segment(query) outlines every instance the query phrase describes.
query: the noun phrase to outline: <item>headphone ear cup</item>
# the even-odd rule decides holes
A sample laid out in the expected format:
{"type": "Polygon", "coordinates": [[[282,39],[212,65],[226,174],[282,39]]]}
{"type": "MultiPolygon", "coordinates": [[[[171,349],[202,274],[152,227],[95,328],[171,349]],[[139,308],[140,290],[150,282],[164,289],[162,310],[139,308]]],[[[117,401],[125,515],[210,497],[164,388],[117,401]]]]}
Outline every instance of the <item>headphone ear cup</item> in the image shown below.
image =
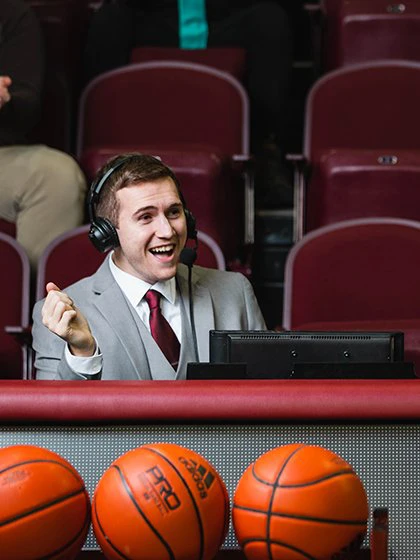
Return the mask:
{"type": "Polygon", "coordinates": [[[108,219],[97,217],[92,223],[88,236],[95,248],[103,253],[111,249],[113,249],[119,246],[119,241],[117,232],[115,227],[108,219]]]}
{"type": "Polygon", "coordinates": [[[187,238],[190,239],[197,239],[196,220],[194,216],[189,210],[185,208],[184,210],[186,218],[187,232],[187,238]]]}

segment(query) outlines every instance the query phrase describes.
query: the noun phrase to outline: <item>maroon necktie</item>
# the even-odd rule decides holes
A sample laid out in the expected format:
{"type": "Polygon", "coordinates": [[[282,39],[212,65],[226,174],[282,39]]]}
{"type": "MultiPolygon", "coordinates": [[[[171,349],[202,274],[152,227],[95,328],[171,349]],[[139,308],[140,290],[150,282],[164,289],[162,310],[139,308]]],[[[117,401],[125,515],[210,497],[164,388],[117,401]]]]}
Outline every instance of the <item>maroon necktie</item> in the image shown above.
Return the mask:
{"type": "Polygon", "coordinates": [[[150,309],[150,316],[149,320],[151,333],[154,339],[164,354],[175,370],[177,369],[180,351],[180,344],[174,332],[168,322],[163,315],[160,308],[160,300],[161,294],[154,290],[150,290],[146,293],[145,297],[150,309]]]}

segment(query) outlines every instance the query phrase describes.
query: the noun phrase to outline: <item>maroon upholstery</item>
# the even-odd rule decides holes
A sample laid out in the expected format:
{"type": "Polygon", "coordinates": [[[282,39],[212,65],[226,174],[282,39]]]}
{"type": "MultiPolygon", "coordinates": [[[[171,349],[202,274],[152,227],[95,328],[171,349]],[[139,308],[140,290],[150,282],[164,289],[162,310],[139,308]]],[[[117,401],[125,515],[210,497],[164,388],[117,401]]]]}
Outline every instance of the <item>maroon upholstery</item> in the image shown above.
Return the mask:
{"type": "Polygon", "coordinates": [[[366,217],[392,216],[414,220],[420,220],[420,152],[395,149],[390,150],[342,149],[331,149],[323,153],[313,168],[312,174],[306,190],[306,211],[305,230],[309,231],[338,221],[366,217]]]}
{"type": "Polygon", "coordinates": [[[420,63],[404,61],[388,61],[356,65],[330,72],[315,83],[308,97],[306,108],[305,123],[304,154],[311,161],[317,161],[325,150],[334,148],[377,149],[397,149],[417,150],[420,144],[420,138],[417,132],[420,122],[420,115],[417,110],[418,100],[417,92],[420,85],[420,63]]]}
{"type": "Polygon", "coordinates": [[[137,63],[153,61],[171,60],[189,62],[207,65],[220,70],[231,74],[239,80],[243,82],[245,74],[246,53],[245,49],[232,47],[224,48],[190,49],[186,49],[163,47],[136,47],[131,52],[131,63],[137,63]]]}
{"type": "Polygon", "coordinates": [[[248,153],[249,146],[248,127],[248,100],[244,89],[232,76],[203,65],[169,61],[134,64],[105,73],[92,80],[85,90],[81,99],[78,128],[78,156],[86,149],[94,147],[108,147],[116,144],[177,146],[180,150],[183,144],[203,144],[212,146],[216,152],[230,155],[248,153]]]}
{"type": "Polygon", "coordinates": [[[339,220],[382,215],[411,218],[420,216],[413,210],[418,203],[416,189],[406,182],[407,172],[394,181],[396,169],[406,169],[416,184],[417,169],[413,162],[420,145],[420,136],[416,133],[420,125],[420,117],[416,92],[420,85],[420,63],[404,61],[387,61],[346,67],[327,74],[315,83],[309,94],[306,106],[304,140],[304,158],[311,171],[305,179],[301,176],[297,187],[298,195],[296,208],[298,237],[304,232],[339,220]],[[397,167],[373,165],[372,159],[376,155],[385,156],[396,155],[401,159],[397,167]],[[339,182],[351,182],[350,186],[342,185],[339,196],[337,191],[339,182]],[[353,179],[358,172],[357,183],[353,179]],[[394,186],[398,180],[400,189],[394,186]],[[363,188],[363,198],[359,194],[363,188]],[[388,178],[389,173],[395,174],[388,178]]]}
{"type": "Polygon", "coordinates": [[[420,250],[420,222],[386,218],[373,218],[342,222],[322,228],[308,234],[292,248],[287,260],[285,276],[284,329],[295,329],[304,324],[317,322],[368,321],[397,321],[418,319],[420,315],[420,267],[417,260],[420,250]]]}
{"type": "Polygon", "coordinates": [[[248,100],[245,91],[236,79],[227,74],[205,66],[178,62],[155,62],[135,64],[106,73],[93,80],[82,95],[79,120],[78,156],[88,176],[92,177],[101,163],[111,155],[134,150],[160,156],[179,176],[188,205],[197,218],[199,229],[213,237],[229,261],[238,254],[238,246],[243,242],[244,190],[232,163],[233,156],[238,155],[245,160],[249,157],[248,100]]]}
{"type": "Polygon", "coordinates": [[[15,223],[7,221],[3,219],[0,219],[0,232],[1,232],[8,235],[12,237],[16,237],[16,227],[15,223]]]}
{"type": "Polygon", "coordinates": [[[0,260],[2,272],[1,277],[1,286],[2,300],[0,310],[0,379],[10,378],[15,379],[21,379],[26,377],[28,372],[28,355],[26,347],[22,347],[16,339],[5,331],[5,327],[12,327],[27,328],[29,324],[29,305],[30,283],[29,260],[22,247],[12,238],[0,232],[0,260]]]}
{"type": "Polygon", "coordinates": [[[257,381],[160,381],[125,381],[80,382],[74,381],[0,381],[0,418],[1,422],[55,422],[101,422],[105,423],[139,421],[146,423],[161,422],[189,423],[264,422],[292,421],[300,423],[304,421],[327,421],[331,423],[348,420],[365,421],[420,421],[420,383],[416,380],[344,380],[330,381],[261,380],[257,381]]]}
{"type": "MultiPolygon", "coordinates": [[[[90,241],[88,237],[89,225],[84,225],[63,234],[48,245],[40,259],[38,267],[36,294],[36,300],[42,299],[46,295],[45,286],[47,282],[52,281],[63,289],[84,277],[92,275],[101,264],[106,256],[98,251],[90,241]]],[[[214,268],[224,269],[224,257],[215,241],[198,231],[199,242],[197,264],[214,268]]]]}
{"type": "Polygon", "coordinates": [[[417,262],[420,251],[420,222],[382,218],[342,222],[322,228],[308,234],[292,248],[286,263],[283,328],[297,330],[362,330],[404,331],[406,360],[415,362],[417,372],[420,372],[420,267],[417,262]]]}
{"type": "Polygon", "coordinates": [[[92,275],[104,260],[105,255],[96,250],[88,238],[89,225],[84,225],[66,232],[54,240],[47,246],[39,260],[37,276],[36,299],[38,300],[46,296],[45,286],[50,280],[63,289],[84,277],[92,275]]]}
{"type": "Polygon", "coordinates": [[[324,2],[325,26],[326,31],[325,44],[325,61],[324,68],[330,70],[337,67],[374,60],[383,59],[420,60],[420,47],[418,39],[420,30],[420,6],[416,0],[408,0],[403,3],[391,3],[380,0],[354,0],[350,1],[337,0],[324,2]]]}

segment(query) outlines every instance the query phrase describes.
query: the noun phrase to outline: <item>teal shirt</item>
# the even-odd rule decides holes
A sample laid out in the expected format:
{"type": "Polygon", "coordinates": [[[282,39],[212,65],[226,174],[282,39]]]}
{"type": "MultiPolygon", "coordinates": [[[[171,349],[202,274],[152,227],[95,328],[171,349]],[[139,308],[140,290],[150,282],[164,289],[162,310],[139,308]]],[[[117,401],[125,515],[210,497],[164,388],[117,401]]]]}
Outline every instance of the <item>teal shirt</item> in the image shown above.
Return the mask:
{"type": "Polygon", "coordinates": [[[179,26],[179,34],[180,48],[185,49],[202,49],[207,47],[208,31],[208,25],[206,17],[206,11],[205,0],[178,0],[179,26]]]}

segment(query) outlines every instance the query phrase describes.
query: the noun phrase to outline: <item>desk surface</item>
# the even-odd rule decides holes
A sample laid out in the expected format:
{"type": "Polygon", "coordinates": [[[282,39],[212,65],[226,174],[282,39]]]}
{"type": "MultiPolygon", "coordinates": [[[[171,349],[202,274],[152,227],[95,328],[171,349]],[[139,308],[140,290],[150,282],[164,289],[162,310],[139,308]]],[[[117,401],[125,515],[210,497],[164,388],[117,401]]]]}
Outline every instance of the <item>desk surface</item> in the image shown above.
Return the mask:
{"type": "Polygon", "coordinates": [[[371,421],[390,422],[394,421],[415,422],[420,421],[420,380],[320,380],[200,381],[12,381],[0,380],[0,422],[153,422],[246,422],[300,421],[371,421]]]}

